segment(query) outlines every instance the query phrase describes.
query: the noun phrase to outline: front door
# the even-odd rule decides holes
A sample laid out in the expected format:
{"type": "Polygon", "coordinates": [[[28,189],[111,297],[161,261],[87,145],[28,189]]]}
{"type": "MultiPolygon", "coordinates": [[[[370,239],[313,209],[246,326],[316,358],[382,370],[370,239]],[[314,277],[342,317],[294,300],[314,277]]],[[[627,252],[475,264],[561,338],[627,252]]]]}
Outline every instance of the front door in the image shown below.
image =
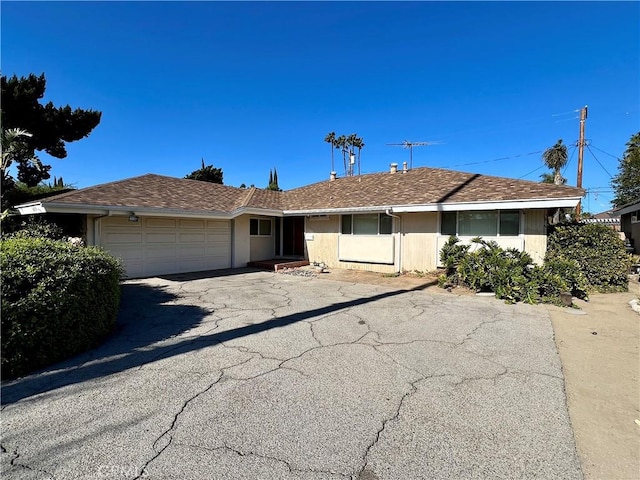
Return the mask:
{"type": "Polygon", "coordinates": [[[283,255],[287,256],[304,257],[304,217],[300,216],[295,217],[283,217],[283,255]]]}

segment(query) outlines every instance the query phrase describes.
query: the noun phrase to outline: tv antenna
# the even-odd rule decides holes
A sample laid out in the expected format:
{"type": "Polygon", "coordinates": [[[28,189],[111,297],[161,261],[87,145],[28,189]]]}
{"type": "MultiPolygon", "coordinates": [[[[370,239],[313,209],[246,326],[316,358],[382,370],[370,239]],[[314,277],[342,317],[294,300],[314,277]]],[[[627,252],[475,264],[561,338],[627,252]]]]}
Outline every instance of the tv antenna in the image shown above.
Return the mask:
{"type": "Polygon", "coordinates": [[[441,142],[436,141],[430,142],[413,142],[405,139],[402,143],[390,143],[386,145],[393,146],[400,146],[404,148],[408,148],[410,152],[410,156],[409,169],[412,169],[412,151],[414,146],[424,146],[440,144],[441,142]]]}

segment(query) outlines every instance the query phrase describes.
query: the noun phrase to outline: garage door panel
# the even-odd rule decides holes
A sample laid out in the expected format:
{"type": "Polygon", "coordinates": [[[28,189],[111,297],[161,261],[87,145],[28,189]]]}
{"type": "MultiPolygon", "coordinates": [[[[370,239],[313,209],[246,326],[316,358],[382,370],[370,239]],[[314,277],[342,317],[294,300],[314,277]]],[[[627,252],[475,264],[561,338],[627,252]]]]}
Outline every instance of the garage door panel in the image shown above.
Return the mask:
{"type": "Polygon", "coordinates": [[[182,245],[178,245],[177,250],[177,255],[179,259],[184,260],[192,257],[203,258],[206,254],[204,245],[200,246],[182,245]]]}
{"type": "Polygon", "coordinates": [[[228,244],[230,240],[230,234],[214,233],[207,233],[207,243],[215,243],[228,244]]]}
{"type": "Polygon", "coordinates": [[[145,233],[145,239],[147,243],[175,243],[177,236],[175,232],[166,232],[162,233],[145,233]]]}
{"type": "Polygon", "coordinates": [[[137,277],[190,272],[231,267],[231,233],[229,221],[206,220],[163,217],[142,217],[139,222],[129,222],[127,217],[107,217],[101,222],[101,246],[122,259],[129,277],[137,277]]]}
{"type": "Polygon", "coordinates": [[[107,234],[107,243],[112,244],[121,244],[142,243],[142,232],[136,232],[128,233],[120,231],[116,231],[107,234]]]}
{"type": "Polygon", "coordinates": [[[175,229],[177,225],[177,220],[170,218],[162,218],[150,217],[145,219],[145,225],[150,228],[168,228],[175,229]]]}
{"type": "Polygon", "coordinates": [[[206,225],[205,221],[203,220],[185,219],[179,219],[179,223],[178,228],[186,228],[191,229],[195,228],[200,229],[204,229],[206,225]]]}
{"type": "Polygon", "coordinates": [[[175,259],[176,257],[176,246],[174,243],[169,245],[147,245],[145,249],[146,253],[146,258],[150,260],[175,259]]]}
{"type": "Polygon", "coordinates": [[[182,231],[179,235],[179,243],[204,243],[206,239],[206,235],[204,232],[200,233],[182,233],[182,231]]]}

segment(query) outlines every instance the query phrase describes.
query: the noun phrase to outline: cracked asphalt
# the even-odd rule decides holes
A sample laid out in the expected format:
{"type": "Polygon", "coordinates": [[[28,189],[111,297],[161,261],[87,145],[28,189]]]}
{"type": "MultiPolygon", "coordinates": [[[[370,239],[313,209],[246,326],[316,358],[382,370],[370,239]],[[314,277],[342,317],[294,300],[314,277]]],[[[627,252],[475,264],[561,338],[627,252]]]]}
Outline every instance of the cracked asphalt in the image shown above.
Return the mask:
{"type": "Polygon", "coordinates": [[[3,479],[140,479],[441,479],[501,478],[582,479],[566,404],[563,375],[548,314],[542,306],[508,305],[491,298],[439,294],[243,270],[213,274],[125,281],[119,330],[99,348],[33,375],[2,384],[1,466],[3,479]]]}

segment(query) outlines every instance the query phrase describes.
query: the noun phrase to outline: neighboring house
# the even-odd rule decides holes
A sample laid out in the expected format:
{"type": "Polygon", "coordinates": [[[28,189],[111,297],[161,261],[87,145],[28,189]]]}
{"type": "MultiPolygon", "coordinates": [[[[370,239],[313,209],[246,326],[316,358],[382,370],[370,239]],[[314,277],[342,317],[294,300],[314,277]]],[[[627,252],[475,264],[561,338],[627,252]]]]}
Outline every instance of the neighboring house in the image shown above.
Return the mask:
{"type": "Polygon", "coordinates": [[[582,223],[593,223],[602,224],[608,226],[617,232],[621,232],[620,223],[620,215],[613,210],[610,210],[596,214],[591,217],[582,219],[582,223]]]}
{"type": "Polygon", "coordinates": [[[137,277],[215,269],[244,267],[249,262],[281,257],[298,257],[340,268],[360,269],[388,273],[413,270],[430,271],[439,266],[439,252],[450,235],[456,235],[466,242],[477,236],[497,241],[500,245],[526,251],[538,262],[542,262],[546,249],[547,216],[552,209],[576,207],[584,192],[578,188],[431,168],[398,171],[394,163],[390,172],[338,178],[283,192],[239,188],[150,174],[78,190],[17,207],[22,214],[53,212],[83,214],[86,219],[86,243],[102,247],[123,259],[129,277],[137,277]]]}
{"type": "Polygon", "coordinates": [[[636,201],[623,206],[616,210],[615,211],[616,214],[620,215],[621,229],[622,233],[624,233],[626,239],[628,239],[636,254],[640,253],[640,199],[637,199],[636,201]]]}

